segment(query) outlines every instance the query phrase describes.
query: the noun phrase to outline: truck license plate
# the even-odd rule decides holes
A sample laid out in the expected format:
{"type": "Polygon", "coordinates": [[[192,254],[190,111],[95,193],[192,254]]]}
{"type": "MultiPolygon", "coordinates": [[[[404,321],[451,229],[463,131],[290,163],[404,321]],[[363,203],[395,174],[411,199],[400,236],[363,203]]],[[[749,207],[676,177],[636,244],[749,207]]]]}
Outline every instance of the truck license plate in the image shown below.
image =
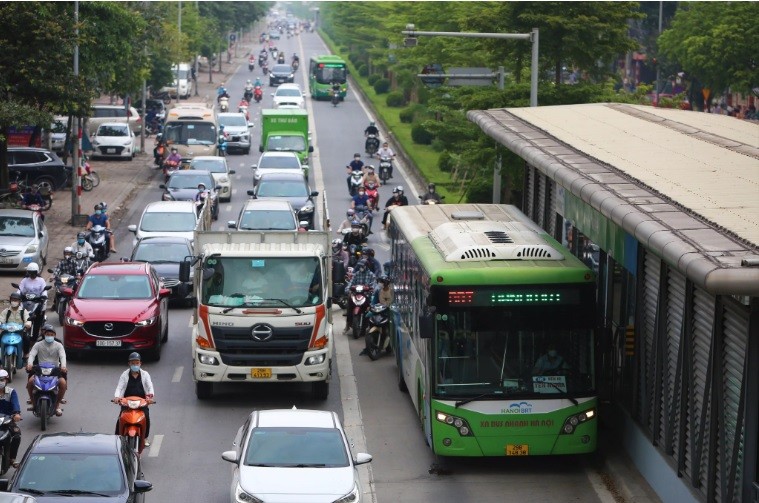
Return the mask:
{"type": "Polygon", "coordinates": [[[96,342],[96,346],[103,347],[121,347],[122,345],[122,341],[120,340],[97,340],[96,342]]]}
{"type": "Polygon", "coordinates": [[[270,378],[272,374],[272,372],[271,368],[252,368],[251,371],[251,377],[254,378],[270,378]]]}
{"type": "Polygon", "coordinates": [[[506,456],[525,456],[529,455],[529,446],[526,444],[508,444],[506,447],[506,456]]]}

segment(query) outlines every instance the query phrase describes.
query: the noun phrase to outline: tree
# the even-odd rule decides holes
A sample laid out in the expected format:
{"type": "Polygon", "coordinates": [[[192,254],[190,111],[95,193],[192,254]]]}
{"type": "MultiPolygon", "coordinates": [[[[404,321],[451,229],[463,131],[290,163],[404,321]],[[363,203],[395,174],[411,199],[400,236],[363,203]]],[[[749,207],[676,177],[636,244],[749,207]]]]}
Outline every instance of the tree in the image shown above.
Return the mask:
{"type": "Polygon", "coordinates": [[[730,90],[759,95],[759,61],[756,50],[759,45],[759,26],[756,21],[759,17],[759,2],[693,2],[682,3],[675,15],[671,28],[663,32],[658,41],[661,52],[668,58],[678,61],[684,71],[697,79],[705,86],[717,92],[730,90]]]}

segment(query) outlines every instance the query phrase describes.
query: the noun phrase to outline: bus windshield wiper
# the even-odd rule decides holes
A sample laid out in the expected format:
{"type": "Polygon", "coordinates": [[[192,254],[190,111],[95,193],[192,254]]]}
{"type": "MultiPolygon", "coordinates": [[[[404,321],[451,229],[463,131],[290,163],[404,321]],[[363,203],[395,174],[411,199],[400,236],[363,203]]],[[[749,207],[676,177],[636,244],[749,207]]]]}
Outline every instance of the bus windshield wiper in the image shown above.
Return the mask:
{"type": "Polygon", "coordinates": [[[567,391],[564,390],[559,386],[555,383],[550,381],[539,381],[546,384],[548,384],[553,387],[563,395],[569,400],[576,406],[580,403],[573,397],[569,396],[567,391]]]}
{"type": "Polygon", "coordinates": [[[461,400],[455,402],[455,408],[457,408],[473,401],[482,400],[480,399],[491,397],[502,397],[504,396],[502,391],[495,392],[491,391],[491,392],[484,393],[479,395],[461,400]]]}

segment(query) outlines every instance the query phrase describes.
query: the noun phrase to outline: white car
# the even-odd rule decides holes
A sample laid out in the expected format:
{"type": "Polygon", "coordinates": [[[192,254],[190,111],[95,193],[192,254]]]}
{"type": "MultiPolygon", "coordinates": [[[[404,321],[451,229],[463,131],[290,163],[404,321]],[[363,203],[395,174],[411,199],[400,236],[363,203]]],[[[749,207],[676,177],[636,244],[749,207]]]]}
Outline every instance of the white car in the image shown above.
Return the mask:
{"type": "Polygon", "coordinates": [[[138,224],[132,224],[128,226],[128,230],[134,233],[136,237],[133,242],[134,246],[141,238],[160,236],[174,236],[186,238],[190,240],[194,240],[194,231],[198,218],[194,201],[158,201],[149,203],[145,208],[138,224]]]}
{"type": "Polygon", "coordinates": [[[254,172],[254,185],[257,184],[261,177],[267,173],[289,173],[300,172],[307,178],[308,166],[301,164],[298,155],[293,152],[268,151],[262,153],[257,164],[251,165],[254,172]]]}
{"type": "Polygon", "coordinates": [[[96,131],[92,138],[93,153],[93,157],[103,157],[120,158],[132,160],[136,152],[136,140],[135,135],[127,123],[102,123],[96,131]]]}
{"type": "Polygon", "coordinates": [[[280,85],[272,95],[274,102],[274,108],[305,108],[305,100],[300,87],[296,84],[285,83],[280,85]]]}
{"type": "Polygon", "coordinates": [[[42,267],[47,261],[48,253],[49,233],[39,213],[23,209],[0,209],[0,270],[7,271],[24,271],[30,263],[35,263],[42,267]]]}
{"type": "Polygon", "coordinates": [[[336,412],[300,409],[287,409],[254,411],[238,431],[234,443],[234,450],[223,452],[222,459],[234,464],[230,498],[231,503],[255,502],[278,503],[306,502],[313,503],[357,503],[361,501],[362,490],[356,466],[372,461],[372,455],[357,452],[355,459],[351,454],[349,443],[336,412]]]}
{"type": "Polygon", "coordinates": [[[219,127],[224,126],[224,132],[226,137],[227,151],[240,150],[246,155],[250,153],[251,145],[251,141],[250,128],[254,127],[253,123],[247,120],[245,114],[238,112],[217,113],[217,120],[219,127]]]}
{"type": "Polygon", "coordinates": [[[235,170],[230,170],[225,157],[217,156],[199,156],[193,158],[188,169],[203,170],[209,171],[213,177],[216,187],[218,187],[217,192],[220,201],[231,202],[232,194],[232,180],[231,175],[235,174],[235,170]]]}

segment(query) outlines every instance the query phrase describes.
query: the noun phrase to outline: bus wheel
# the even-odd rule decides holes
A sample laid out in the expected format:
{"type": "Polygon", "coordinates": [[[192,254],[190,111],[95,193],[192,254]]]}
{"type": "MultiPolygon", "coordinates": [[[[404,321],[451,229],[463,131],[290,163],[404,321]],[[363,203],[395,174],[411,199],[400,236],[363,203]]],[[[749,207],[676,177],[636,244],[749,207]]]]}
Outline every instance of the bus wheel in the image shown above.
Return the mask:
{"type": "Polygon", "coordinates": [[[401,392],[408,393],[408,389],[404,379],[403,377],[401,365],[397,357],[397,367],[398,371],[397,374],[398,384],[398,388],[401,392]]]}

